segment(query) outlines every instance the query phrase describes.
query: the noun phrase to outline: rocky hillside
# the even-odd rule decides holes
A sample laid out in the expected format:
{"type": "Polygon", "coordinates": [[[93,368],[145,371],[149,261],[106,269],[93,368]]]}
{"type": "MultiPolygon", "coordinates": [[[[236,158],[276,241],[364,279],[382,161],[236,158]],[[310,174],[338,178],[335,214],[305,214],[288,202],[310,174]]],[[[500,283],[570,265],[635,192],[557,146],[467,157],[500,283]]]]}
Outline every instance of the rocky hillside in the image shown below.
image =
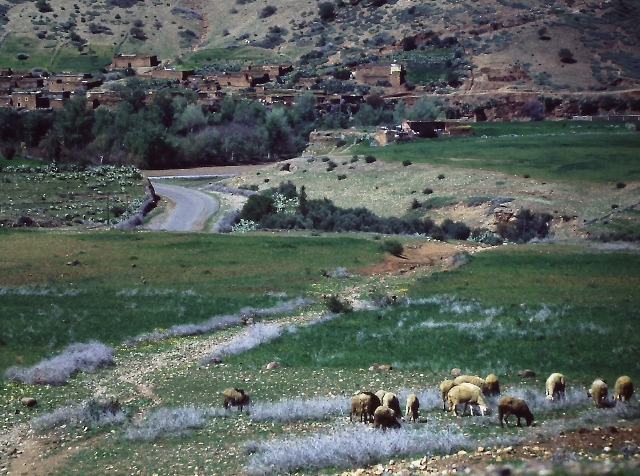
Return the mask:
{"type": "Polygon", "coordinates": [[[154,53],[166,64],[197,68],[213,62],[245,61],[288,62],[314,68],[340,63],[347,65],[374,60],[400,60],[410,63],[407,81],[419,85],[443,79],[458,88],[459,93],[479,97],[496,92],[544,91],[562,93],[632,90],[640,86],[640,35],[636,20],[640,15],[640,4],[633,0],[590,1],[586,0],[438,0],[426,2],[417,0],[352,0],[320,3],[297,0],[218,0],[212,3],[201,0],[160,1],[111,0],[40,0],[34,2],[4,0],[0,5],[0,66],[25,69],[39,67],[54,71],[98,68],[107,64],[114,53],[154,53]]]}

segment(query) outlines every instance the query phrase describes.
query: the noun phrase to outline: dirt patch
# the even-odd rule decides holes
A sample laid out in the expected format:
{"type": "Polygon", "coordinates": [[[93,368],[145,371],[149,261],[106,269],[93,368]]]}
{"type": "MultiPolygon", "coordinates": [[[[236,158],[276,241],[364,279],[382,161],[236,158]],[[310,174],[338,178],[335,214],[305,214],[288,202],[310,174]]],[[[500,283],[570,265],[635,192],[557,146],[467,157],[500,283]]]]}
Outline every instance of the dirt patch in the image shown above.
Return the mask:
{"type": "Polygon", "coordinates": [[[239,175],[254,172],[262,168],[267,164],[259,164],[257,165],[229,166],[211,167],[203,167],[187,169],[148,170],[144,170],[142,171],[145,177],[149,178],[158,177],[168,177],[179,176],[186,177],[209,176],[239,175]]]}
{"type": "Polygon", "coordinates": [[[452,455],[428,457],[412,461],[390,462],[386,465],[378,465],[371,468],[341,473],[340,476],[368,476],[386,474],[404,475],[445,474],[455,473],[481,475],[488,474],[547,474],[562,465],[570,474],[610,474],[614,467],[625,467],[634,472],[640,469],[640,424],[625,428],[615,427],[587,429],[582,427],[576,431],[560,435],[556,438],[544,441],[535,441],[530,444],[488,448],[480,446],[474,452],[461,451],[457,454],[452,455]]]}

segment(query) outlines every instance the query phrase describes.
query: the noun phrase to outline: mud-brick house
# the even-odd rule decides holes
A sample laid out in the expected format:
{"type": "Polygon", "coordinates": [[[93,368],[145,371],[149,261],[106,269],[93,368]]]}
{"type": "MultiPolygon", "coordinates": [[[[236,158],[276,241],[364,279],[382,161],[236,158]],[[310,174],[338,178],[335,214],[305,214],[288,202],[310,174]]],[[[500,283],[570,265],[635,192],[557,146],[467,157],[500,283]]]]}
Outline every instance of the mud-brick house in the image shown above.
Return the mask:
{"type": "Polygon", "coordinates": [[[473,130],[469,122],[455,121],[418,120],[411,120],[403,119],[401,126],[401,130],[411,136],[415,136],[427,138],[441,136],[448,136],[473,135],[473,130]]]}
{"type": "Polygon", "coordinates": [[[145,76],[149,76],[154,79],[162,79],[182,81],[187,80],[191,76],[195,74],[194,70],[187,70],[165,69],[155,69],[148,72],[145,76]]]}
{"type": "Polygon", "coordinates": [[[11,76],[14,80],[14,84],[16,88],[23,89],[39,89],[44,87],[44,79],[41,77],[30,74],[18,77],[15,75],[11,76]]]}
{"type": "Polygon", "coordinates": [[[12,104],[15,109],[24,109],[29,110],[49,107],[49,100],[43,96],[41,91],[14,91],[11,96],[12,104]]]}
{"type": "Polygon", "coordinates": [[[51,93],[68,92],[83,92],[101,85],[102,81],[93,78],[91,74],[87,73],[88,74],[61,74],[49,77],[47,81],[48,89],[51,93]]]}
{"type": "Polygon", "coordinates": [[[366,64],[356,66],[353,74],[356,82],[363,84],[374,85],[380,85],[389,84],[394,87],[398,87],[404,84],[406,71],[403,64],[395,63],[376,63],[374,64],[366,64]]]}
{"type": "Polygon", "coordinates": [[[111,107],[115,108],[119,105],[122,99],[121,94],[116,91],[100,91],[91,91],[87,92],[86,96],[87,100],[87,107],[94,109],[102,106],[105,107],[111,107]]]}
{"type": "Polygon", "coordinates": [[[217,80],[221,86],[237,87],[240,88],[254,87],[261,84],[264,84],[270,81],[269,73],[262,69],[251,69],[244,67],[240,72],[222,72],[217,75],[217,80]]]}
{"type": "Polygon", "coordinates": [[[12,99],[11,95],[0,95],[0,107],[12,107],[12,99]]]}
{"type": "Polygon", "coordinates": [[[110,67],[111,69],[134,68],[154,67],[160,64],[156,55],[121,54],[120,54],[113,57],[110,67]]]}

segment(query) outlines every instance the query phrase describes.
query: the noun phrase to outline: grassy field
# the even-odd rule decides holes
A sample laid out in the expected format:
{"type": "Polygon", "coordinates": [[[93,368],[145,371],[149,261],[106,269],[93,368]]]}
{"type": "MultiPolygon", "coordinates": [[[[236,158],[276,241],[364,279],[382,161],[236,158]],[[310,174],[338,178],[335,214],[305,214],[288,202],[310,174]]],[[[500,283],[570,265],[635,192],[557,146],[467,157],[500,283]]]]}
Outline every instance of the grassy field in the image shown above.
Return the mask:
{"type": "Polygon", "coordinates": [[[372,154],[377,157],[392,161],[408,160],[433,164],[499,171],[520,176],[527,175],[540,179],[551,180],[599,182],[619,182],[640,180],[640,161],[637,151],[640,146],[640,135],[627,128],[623,123],[547,121],[540,122],[473,123],[474,133],[473,137],[461,137],[418,140],[414,142],[393,144],[383,148],[374,148],[364,143],[352,151],[359,154],[372,154]]]}
{"type": "Polygon", "coordinates": [[[269,307],[281,292],[294,297],[308,293],[312,284],[322,279],[320,271],[365,264],[378,259],[382,252],[374,240],[349,237],[323,238],[244,236],[126,232],[75,233],[11,231],[4,230],[0,242],[0,282],[3,304],[0,316],[3,331],[0,349],[0,369],[19,363],[31,364],[46,355],[74,342],[95,339],[111,344],[117,344],[140,333],[181,323],[198,323],[219,314],[236,311],[245,306],[269,307]]]}
{"type": "Polygon", "coordinates": [[[105,222],[137,212],[145,195],[142,173],[134,167],[115,167],[107,166],[86,170],[76,167],[68,170],[26,159],[14,159],[10,161],[3,159],[0,162],[0,182],[4,185],[0,191],[0,219],[15,221],[26,215],[43,226],[76,225],[85,225],[105,222]]]}

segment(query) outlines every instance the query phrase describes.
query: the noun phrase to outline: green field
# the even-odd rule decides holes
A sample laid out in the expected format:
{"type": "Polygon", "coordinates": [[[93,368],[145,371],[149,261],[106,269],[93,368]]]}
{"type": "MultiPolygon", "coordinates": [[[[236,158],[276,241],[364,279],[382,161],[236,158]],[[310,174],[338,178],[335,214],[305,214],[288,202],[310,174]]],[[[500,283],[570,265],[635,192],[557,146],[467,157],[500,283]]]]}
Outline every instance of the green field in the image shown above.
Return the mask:
{"type": "Polygon", "coordinates": [[[383,159],[393,161],[409,160],[437,165],[449,165],[458,167],[487,169],[522,176],[526,174],[539,179],[571,181],[614,182],[640,180],[640,134],[620,123],[592,122],[543,121],[537,122],[473,123],[474,136],[431,139],[420,139],[413,142],[393,144],[383,148],[375,148],[363,143],[355,152],[362,154],[371,154],[383,159]]]}
{"type": "Polygon", "coordinates": [[[0,231],[0,287],[2,291],[0,369],[20,363],[29,364],[74,342],[94,339],[114,345],[140,333],[181,323],[195,323],[248,306],[269,307],[277,300],[271,294],[285,293],[292,298],[308,293],[312,284],[322,279],[321,271],[364,264],[377,260],[382,253],[377,243],[370,239],[347,237],[323,238],[244,236],[131,232],[105,232],[83,233],[10,231],[0,231]]]}

